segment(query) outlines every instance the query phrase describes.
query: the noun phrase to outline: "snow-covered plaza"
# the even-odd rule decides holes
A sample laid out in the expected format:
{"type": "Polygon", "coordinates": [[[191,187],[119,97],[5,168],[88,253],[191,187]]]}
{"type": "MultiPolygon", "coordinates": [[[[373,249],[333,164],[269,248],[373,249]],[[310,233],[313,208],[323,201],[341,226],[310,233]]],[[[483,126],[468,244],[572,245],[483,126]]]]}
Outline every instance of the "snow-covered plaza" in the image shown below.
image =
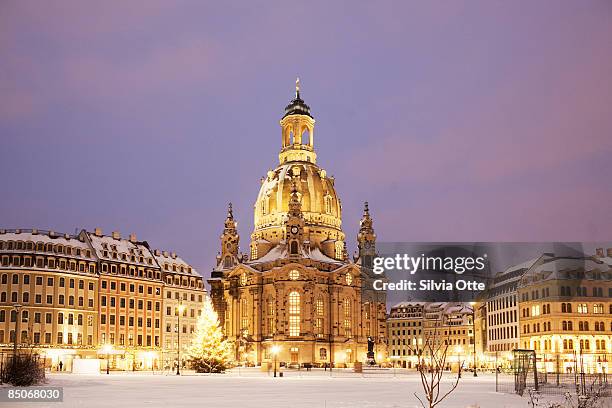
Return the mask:
{"type": "MultiPolygon", "coordinates": [[[[288,371],[281,377],[275,378],[254,369],[235,369],[225,374],[197,375],[189,372],[179,376],[169,373],[116,373],[96,375],[48,374],[48,386],[64,387],[64,403],[36,404],[36,406],[65,407],[121,407],[125,406],[168,407],[204,407],[211,408],[246,407],[311,408],[315,407],[334,408],[364,408],[421,407],[413,392],[421,392],[420,377],[415,373],[356,374],[348,371],[336,370],[332,375],[322,370],[307,372],[288,371]]],[[[495,375],[483,374],[476,378],[466,372],[458,387],[438,408],[450,407],[463,408],[469,407],[492,408],[527,407],[527,399],[514,395],[495,393],[495,375]]],[[[32,406],[32,403],[13,403],[5,406],[32,406]]],[[[449,387],[452,381],[451,375],[442,386],[449,387]]]]}

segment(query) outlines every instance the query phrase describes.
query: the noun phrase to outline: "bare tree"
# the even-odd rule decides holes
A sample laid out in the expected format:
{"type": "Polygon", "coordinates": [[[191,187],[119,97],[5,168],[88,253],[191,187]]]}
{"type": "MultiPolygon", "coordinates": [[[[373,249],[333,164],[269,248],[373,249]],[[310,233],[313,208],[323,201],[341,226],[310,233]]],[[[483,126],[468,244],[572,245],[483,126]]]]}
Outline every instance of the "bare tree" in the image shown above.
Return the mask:
{"type": "Polygon", "coordinates": [[[450,342],[450,330],[447,330],[447,334],[443,336],[442,333],[441,320],[437,319],[433,323],[433,327],[429,328],[424,328],[424,337],[422,345],[417,342],[408,346],[412,353],[418,357],[418,362],[417,369],[420,375],[421,382],[427,404],[415,393],[414,394],[421,404],[423,408],[434,408],[453,392],[457,387],[460,379],[463,366],[463,362],[458,361],[458,371],[456,379],[449,390],[443,392],[440,387],[445,370],[450,364],[448,357],[450,342]]]}

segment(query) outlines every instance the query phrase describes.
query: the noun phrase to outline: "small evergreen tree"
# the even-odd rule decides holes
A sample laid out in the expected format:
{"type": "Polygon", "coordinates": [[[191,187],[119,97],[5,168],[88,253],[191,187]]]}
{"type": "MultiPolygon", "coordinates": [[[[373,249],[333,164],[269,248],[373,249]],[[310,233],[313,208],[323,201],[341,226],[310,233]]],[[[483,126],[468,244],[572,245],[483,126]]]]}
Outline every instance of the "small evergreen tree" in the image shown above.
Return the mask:
{"type": "Polygon", "coordinates": [[[216,373],[223,372],[232,360],[232,343],[225,338],[221,328],[219,326],[218,316],[209,297],[205,297],[201,314],[198,319],[196,329],[191,344],[188,349],[188,355],[191,363],[196,372],[205,373],[216,373]]]}

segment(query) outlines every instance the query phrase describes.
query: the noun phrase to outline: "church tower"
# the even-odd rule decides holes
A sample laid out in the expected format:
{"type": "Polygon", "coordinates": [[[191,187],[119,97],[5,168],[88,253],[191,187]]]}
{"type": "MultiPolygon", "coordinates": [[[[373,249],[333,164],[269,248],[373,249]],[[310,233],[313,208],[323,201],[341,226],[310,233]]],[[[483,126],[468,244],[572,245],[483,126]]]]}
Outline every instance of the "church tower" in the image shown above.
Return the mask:
{"type": "Polygon", "coordinates": [[[292,257],[299,257],[302,253],[303,245],[304,221],[301,210],[301,204],[295,183],[293,183],[292,187],[287,219],[285,227],[285,234],[289,255],[292,257]]]}
{"type": "Polygon", "coordinates": [[[360,227],[357,238],[358,250],[357,256],[355,258],[355,262],[360,262],[362,266],[365,266],[371,268],[372,266],[373,259],[376,255],[376,235],[373,228],[373,221],[369,212],[369,207],[368,202],[364,202],[364,211],[360,223],[360,227]]]}
{"type": "Polygon", "coordinates": [[[222,235],[220,236],[221,244],[221,251],[217,257],[217,268],[225,269],[233,267],[239,263],[239,235],[237,229],[237,223],[234,219],[232,205],[233,204],[229,202],[227,216],[224,225],[224,229],[222,235]]]}

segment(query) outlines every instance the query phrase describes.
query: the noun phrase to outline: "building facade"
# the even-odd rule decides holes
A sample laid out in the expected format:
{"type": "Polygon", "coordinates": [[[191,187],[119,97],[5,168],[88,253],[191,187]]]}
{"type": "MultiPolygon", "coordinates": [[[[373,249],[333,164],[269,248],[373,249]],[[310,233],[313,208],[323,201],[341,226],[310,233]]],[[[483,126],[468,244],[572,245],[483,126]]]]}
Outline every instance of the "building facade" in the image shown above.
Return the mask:
{"type": "Polygon", "coordinates": [[[473,367],[474,357],[474,335],[473,306],[461,303],[419,302],[401,302],[391,308],[387,322],[389,341],[389,358],[395,366],[406,368],[416,368],[421,355],[427,362],[433,350],[445,350],[447,354],[446,360],[448,369],[457,370],[460,365],[464,369],[473,367]]]}
{"type": "MultiPolygon", "coordinates": [[[[146,242],[137,240],[135,234],[124,240],[117,231],[108,237],[97,229],[93,232],[81,231],[78,235],[60,234],[51,231],[29,230],[0,230],[0,353],[11,353],[14,345],[16,328],[19,333],[17,341],[20,350],[31,349],[44,355],[52,367],[58,368],[60,361],[63,370],[72,370],[74,359],[108,357],[110,369],[136,370],[162,368],[170,363],[163,358],[170,355],[176,360],[175,351],[164,349],[164,339],[177,334],[166,331],[169,306],[176,314],[177,301],[163,296],[168,293],[180,292],[187,313],[186,324],[191,327],[190,316],[196,316],[205,293],[202,277],[192,268],[174,254],[166,256],[161,252],[152,252],[146,242]]],[[[187,345],[192,332],[189,328],[183,332],[181,339],[187,345]]]]}
{"type": "Polygon", "coordinates": [[[538,257],[508,268],[495,276],[492,283],[481,296],[481,301],[477,306],[476,320],[479,360],[484,362],[487,367],[499,366],[508,368],[512,366],[514,349],[534,350],[538,358],[538,366],[541,370],[565,372],[580,370],[587,372],[607,372],[608,362],[612,357],[612,321],[612,248],[599,248],[595,255],[557,256],[551,253],[545,253],[538,257]]]}
{"type": "Polygon", "coordinates": [[[558,257],[551,255],[544,255],[541,260],[528,269],[520,280],[517,292],[519,300],[520,348],[535,350],[548,371],[572,372],[579,370],[589,373],[598,373],[609,372],[609,361],[612,350],[612,269],[610,268],[612,251],[608,249],[608,256],[604,257],[601,251],[596,257],[558,257]]]}
{"type": "Polygon", "coordinates": [[[376,343],[376,353],[385,358],[385,295],[362,289],[373,276],[365,266],[374,255],[376,239],[367,203],[360,225],[357,254],[351,262],[346,252],[345,236],[341,227],[342,205],[335,188],[335,180],[317,165],[317,157],[314,147],[314,119],[296,87],[296,96],[287,107],[281,122],[281,150],[279,154],[279,165],[262,179],[259,193],[254,205],[254,226],[248,255],[239,253],[239,239],[231,205],[225,223],[217,265],[209,281],[214,305],[219,314],[226,334],[235,344],[235,357],[237,361],[256,365],[276,359],[291,365],[309,364],[320,365],[328,364],[350,366],[357,362],[366,362],[368,336],[376,343]],[[278,355],[272,356],[273,350],[278,350],[278,355]]]}

